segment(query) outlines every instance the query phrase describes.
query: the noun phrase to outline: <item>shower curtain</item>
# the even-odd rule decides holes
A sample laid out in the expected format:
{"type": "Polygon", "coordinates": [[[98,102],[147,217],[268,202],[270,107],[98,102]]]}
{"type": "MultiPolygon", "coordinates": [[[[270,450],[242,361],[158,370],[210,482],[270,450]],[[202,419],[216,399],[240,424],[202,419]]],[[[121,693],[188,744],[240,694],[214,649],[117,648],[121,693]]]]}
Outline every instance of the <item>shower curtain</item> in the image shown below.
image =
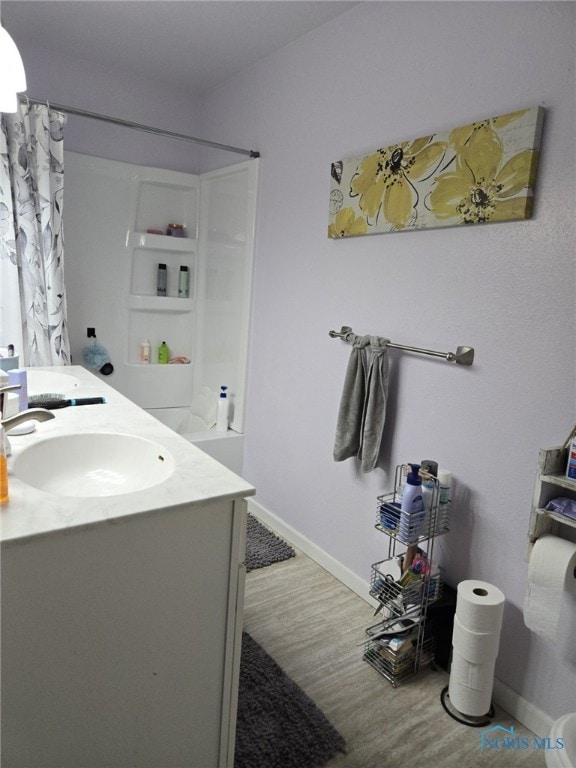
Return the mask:
{"type": "Polygon", "coordinates": [[[63,130],[67,116],[44,105],[20,104],[15,114],[2,114],[0,137],[0,348],[14,343],[16,353],[20,354],[19,366],[65,365],[71,363],[67,324],[64,273],[62,216],[63,210],[63,130]]]}

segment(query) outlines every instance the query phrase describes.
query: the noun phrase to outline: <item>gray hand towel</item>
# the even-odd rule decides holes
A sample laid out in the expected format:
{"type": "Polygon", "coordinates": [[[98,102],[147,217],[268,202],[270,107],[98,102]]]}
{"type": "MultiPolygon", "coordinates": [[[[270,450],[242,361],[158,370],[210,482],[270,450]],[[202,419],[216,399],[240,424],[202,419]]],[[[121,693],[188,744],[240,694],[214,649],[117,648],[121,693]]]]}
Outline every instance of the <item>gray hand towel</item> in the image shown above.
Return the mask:
{"type": "Polygon", "coordinates": [[[365,402],[362,418],[362,429],[358,457],[361,461],[362,472],[368,472],[374,469],[377,465],[385,421],[389,374],[388,357],[386,348],[389,340],[381,337],[370,337],[370,359],[367,376],[365,402]]]}
{"type": "Polygon", "coordinates": [[[366,371],[365,348],[370,342],[370,336],[360,336],[350,333],[344,338],[354,346],[348,363],[339,409],[333,455],[335,461],[342,461],[353,456],[357,456],[361,446],[362,423],[365,404],[366,386],[366,371]]]}

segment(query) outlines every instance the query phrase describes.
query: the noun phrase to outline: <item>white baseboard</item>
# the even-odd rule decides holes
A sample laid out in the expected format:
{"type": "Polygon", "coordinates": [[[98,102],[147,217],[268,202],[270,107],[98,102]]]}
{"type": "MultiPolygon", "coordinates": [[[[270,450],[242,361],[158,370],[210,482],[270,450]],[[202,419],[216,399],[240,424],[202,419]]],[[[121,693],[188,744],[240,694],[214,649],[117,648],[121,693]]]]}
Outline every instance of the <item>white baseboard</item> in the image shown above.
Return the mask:
{"type": "Polygon", "coordinates": [[[248,511],[289,543],[308,556],[374,608],[379,604],[369,596],[370,583],[361,578],[305,536],[289,525],[268,509],[252,498],[248,498],[248,511]]]}
{"type": "Polygon", "coordinates": [[[541,710],[532,704],[511,688],[495,678],[492,697],[494,702],[537,736],[541,738],[549,735],[553,720],[541,710]]]}
{"type": "MultiPolygon", "coordinates": [[[[248,503],[248,511],[289,543],[307,555],[356,594],[375,608],[378,603],[369,594],[369,582],[361,578],[305,536],[289,525],[268,509],[250,497],[248,503]]],[[[496,705],[504,710],[538,737],[543,737],[549,734],[552,723],[552,719],[507,685],[495,678],[493,690],[493,700],[496,705]]]]}

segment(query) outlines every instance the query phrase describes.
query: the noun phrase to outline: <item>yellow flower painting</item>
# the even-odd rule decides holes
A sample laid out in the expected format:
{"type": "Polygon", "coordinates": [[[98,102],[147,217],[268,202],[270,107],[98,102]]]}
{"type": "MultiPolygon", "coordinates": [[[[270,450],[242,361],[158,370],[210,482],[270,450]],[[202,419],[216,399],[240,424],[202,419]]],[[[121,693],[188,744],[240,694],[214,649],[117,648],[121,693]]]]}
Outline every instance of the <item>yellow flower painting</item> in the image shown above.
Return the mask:
{"type": "Polygon", "coordinates": [[[376,233],[459,225],[519,220],[531,217],[543,115],[542,107],[536,107],[486,119],[445,132],[391,145],[362,156],[332,163],[328,235],[331,239],[376,233]]]}

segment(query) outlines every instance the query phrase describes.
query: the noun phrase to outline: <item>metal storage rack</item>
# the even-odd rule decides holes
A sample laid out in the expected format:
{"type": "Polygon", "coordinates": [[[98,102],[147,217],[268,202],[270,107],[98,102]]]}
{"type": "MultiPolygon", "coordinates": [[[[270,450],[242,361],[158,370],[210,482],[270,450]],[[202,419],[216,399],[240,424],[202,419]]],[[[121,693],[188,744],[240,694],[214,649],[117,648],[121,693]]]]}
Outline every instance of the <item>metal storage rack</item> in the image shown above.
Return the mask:
{"type": "Polygon", "coordinates": [[[376,528],[388,537],[388,558],[372,565],[370,593],[379,603],[378,612],[382,613],[383,619],[366,630],[367,639],[364,645],[363,659],[372,666],[395,687],[405,679],[434,661],[435,639],[426,632],[426,615],[429,604],[440,598],[442,591],[441,569],[434,569],[433,552],[435,538],[449,531],[451,501],[440,503],[438,481],[430,475],[427,479],[434,482],[430,508],[424,512],[410,513],[402,512],[399,504],[403,475],[407,473],[407,465],[397,465],[395,475],[394,492],[377,497],[376,528]],[[406,575],[408,571],[404,571],[402,578],[395,580],[390,574],[392,562],[408,557],[412,559],[417,554],[415,564],[421,563],[422,573],[406,575]]]}

